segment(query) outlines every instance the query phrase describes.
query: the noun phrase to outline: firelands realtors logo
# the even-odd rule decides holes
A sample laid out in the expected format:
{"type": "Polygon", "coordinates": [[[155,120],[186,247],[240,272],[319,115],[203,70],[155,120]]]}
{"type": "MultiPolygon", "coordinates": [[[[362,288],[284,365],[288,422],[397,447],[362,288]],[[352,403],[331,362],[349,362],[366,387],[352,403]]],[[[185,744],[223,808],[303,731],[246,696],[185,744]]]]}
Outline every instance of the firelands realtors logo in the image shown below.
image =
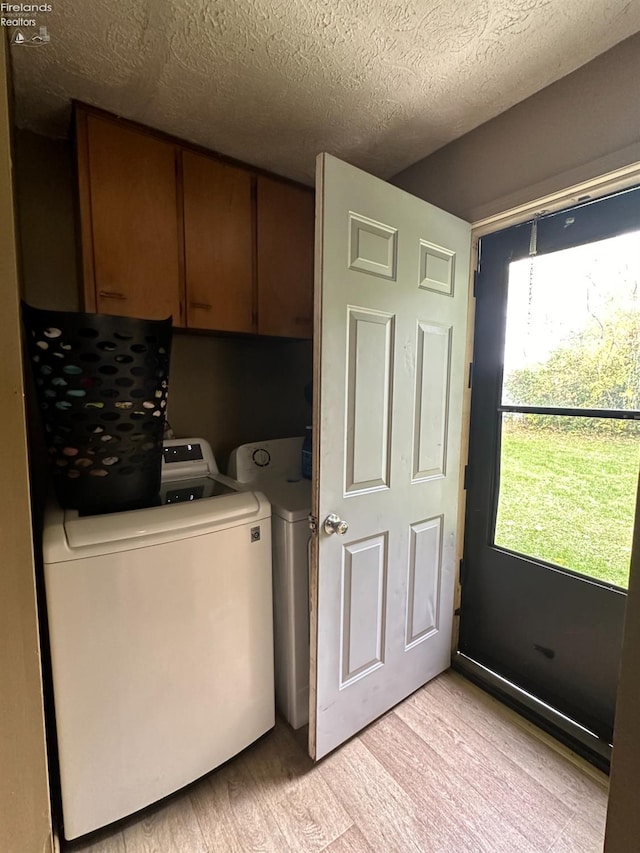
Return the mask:
{"type": "Polygon", "coordinates": [[[35,4],[23,3],[12,3],[0,2],[0,26],[13,29],[11,44],[41,45],[46,44],[51,40],[47,29],[35,16],[52,12],[52,5],[48,3],[35,4]]]}

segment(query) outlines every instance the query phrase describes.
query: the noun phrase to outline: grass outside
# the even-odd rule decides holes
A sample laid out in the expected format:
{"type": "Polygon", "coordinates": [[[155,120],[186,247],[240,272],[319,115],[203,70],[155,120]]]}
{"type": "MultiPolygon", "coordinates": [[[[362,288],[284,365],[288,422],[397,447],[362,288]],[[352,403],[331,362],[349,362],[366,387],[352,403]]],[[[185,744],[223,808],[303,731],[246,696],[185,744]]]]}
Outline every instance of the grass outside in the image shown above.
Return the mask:
{"type": "Polygon", "coordinates": [[[634,437],[595,433],[570,433],[506,423],[502,440],[501,485],[495,541],[500,546],[627,588],[639,460],[639,443],[634,437]]]}

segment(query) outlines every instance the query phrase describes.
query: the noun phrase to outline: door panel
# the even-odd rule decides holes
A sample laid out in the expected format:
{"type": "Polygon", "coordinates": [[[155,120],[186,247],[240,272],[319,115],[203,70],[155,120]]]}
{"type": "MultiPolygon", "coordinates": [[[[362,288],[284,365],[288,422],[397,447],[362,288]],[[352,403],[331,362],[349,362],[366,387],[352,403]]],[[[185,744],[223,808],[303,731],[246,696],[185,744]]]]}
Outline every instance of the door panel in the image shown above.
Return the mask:
{"type": "Polygon", "coordinates": [[[366,539],[360,542],[345,546],[343,559],[342,590],[343,607],[341,633],[342,657],[342,668],[340,686],[344,687],[353,680],[367,674],[383,663],[386,610],[385,601],[387,570],[387,559],[386,534],[366,539]]]}
{"type": "Polygon", "coordinates": [[[460,644],[461,651],[518,685],[610,742],[612,734],[626,595],[620,591],[607,590],[585,579],[574,577],[524,558],[517,558],[518,566],[514,572],[513,556],[496,548],[483,566],[482,575],[470,571],[465,575],[460,644]]]}
{"type": "Polygon", "coordinates": [[[416,379],[413,474],[413,480],[416,481],[445,475],[445,460],[450,373],[451,327],[441,326],[418,322],[417,366],[416,379]]]}
{"type": "Polygon", "coordinates": [[[318,166],[316,321],[314,460],[315,483],[313,513],[320,522],[313,549],[311,596],[311,647],[310,754],[318,759],[450,665],[462,409],[470,244],[468,224],[327,155],[320,155],[318,166]],[[345,535],[325,533],[322,523],[333,512],[350,525],[345,535]]]}
{"type": "Polygon", "coordinates": [[[439,629],[439,605],[441,581],[442,553],[442,515],[438,517],[410,525],[410,549],[407,603],[407,622],[406,647],[413,645],[439,629]]]}
{"type": "Polygon", "coordinates": [[[389,487],[389,443],[391,424],[394,316],[378,312],[358,310],[348,307],[348,354],[346,391],[347,395],[346,468],[345,492],[353,494],[374,488],[389,487]]]}

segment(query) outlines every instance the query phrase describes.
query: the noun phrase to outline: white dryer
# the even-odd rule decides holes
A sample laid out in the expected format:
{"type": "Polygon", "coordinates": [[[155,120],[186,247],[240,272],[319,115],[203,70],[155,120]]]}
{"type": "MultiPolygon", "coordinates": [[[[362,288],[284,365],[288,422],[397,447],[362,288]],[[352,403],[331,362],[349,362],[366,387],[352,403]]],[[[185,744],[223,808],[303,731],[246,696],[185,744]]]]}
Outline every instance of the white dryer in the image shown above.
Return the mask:
{"type": "Polygon", "coordinates": [[[208,444],[202,438],[165,441],[161,497],[153,507],[88,517],[50,504],[45,519],[43,550],[65,838],[72,839],[130,814],[188,784],[234,756],[274,725],[274,698],[270,505],[261,493],[237,490],[229,479],[219,474],[208,444]]]}
{"type": "Polygon", "coordinates": [[[309,543],[311,535],[308,518],[311,507],[311,482],[301,476],[301,454],[303,437],[297,437],[244,444],[231,453],[228,469],[228,475],[238,482],[239,487],[258,489],[266,494],[272,508],[273,581],[276,701],[277,707],[295,730],[308,723],[309,717],[309,543]]]}

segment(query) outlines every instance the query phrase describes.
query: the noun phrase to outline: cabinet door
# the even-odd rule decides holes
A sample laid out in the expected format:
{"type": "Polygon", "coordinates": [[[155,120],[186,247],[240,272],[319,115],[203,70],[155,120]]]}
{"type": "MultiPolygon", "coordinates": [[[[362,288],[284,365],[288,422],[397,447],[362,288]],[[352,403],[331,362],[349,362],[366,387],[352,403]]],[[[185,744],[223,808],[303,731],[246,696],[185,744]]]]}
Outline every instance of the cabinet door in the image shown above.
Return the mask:
{"type": "Polygon", "coordinates": [[[85,281],[85,302],[87,309],[102,313],[162,320],[172,314],[175,325],[183,325],[175,147],[170,143],[91,114],[78,114],[78,153],[85,281]]]}
{"type": "Polygon", "coordinates": [[[313,331],[313,270],[314,248],[314,197],[313,192],[267,178],[258,177],[257,194],[257,271],[258,293],[258,329],[260,334],[298,338],[311,338],[313,331]]]}
{"type": "Polygon", "coordinates": [[[182,151],[184,195],[184,219],[187,305],[187,325],[191,328],[241,332],[256,332],[253,269],[253,227],[251,181],[250,173],[198,154],[182,151]]]}

